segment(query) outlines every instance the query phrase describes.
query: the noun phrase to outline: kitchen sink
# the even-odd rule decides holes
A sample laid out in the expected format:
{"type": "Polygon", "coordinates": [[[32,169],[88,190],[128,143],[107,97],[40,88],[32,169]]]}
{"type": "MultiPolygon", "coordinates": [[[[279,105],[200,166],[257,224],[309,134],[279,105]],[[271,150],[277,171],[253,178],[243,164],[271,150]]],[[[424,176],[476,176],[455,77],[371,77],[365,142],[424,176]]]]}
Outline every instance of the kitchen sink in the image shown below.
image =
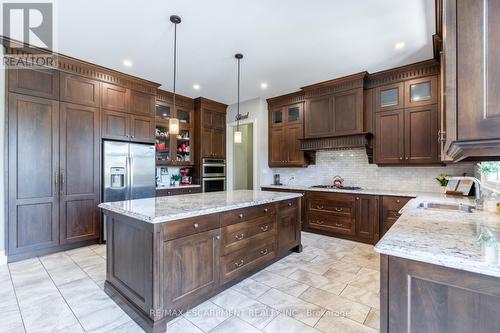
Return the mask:
{"type": "Polygon", "coordinates": [[[460,211],[465,212],[472,213],[474,207],[470,205],[464,204],[448,204],[444,203],[426,202],[421,202],[418,206],[419,208],[428,209],[436,209],[445,210],[460,211]]]}

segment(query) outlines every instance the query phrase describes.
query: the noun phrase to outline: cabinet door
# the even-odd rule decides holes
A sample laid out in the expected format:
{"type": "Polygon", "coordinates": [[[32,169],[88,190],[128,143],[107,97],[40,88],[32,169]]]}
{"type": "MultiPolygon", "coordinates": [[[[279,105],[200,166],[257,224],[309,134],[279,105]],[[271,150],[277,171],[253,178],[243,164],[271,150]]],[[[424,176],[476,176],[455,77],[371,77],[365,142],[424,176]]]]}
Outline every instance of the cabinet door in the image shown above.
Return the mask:
{"type": "Polygon", "coordinates": [[[202,127],[201,132],[201,153],[202,157],[206,157],[208,158],[213,157],[213,138],[212,140],[213,133],[213,129],[204,127],[202,127]]]}
{"type": "Polygon", "coordinates": [[[283,108],[278,108],[270,111],[269,124],[273,127],[281,127],[283,126],[285,121],[285,117],[283,108]]]}
{"type": "Polygon", "coordinates": [[[360,88],[339,93],[336,93],[333,98],[332,103],[333,110],[332,119],[333,124],[332,127],[333,135],[346,135],[357,134],[363,132],[363,89],[360,88]]]}
{"type": "Polygon", "coordinates": [[[11,255],[59,245],[59,199],[58,195],[59,169],[59,106],[58,102],[41,98],[25,96],[11,93],[8,97],[8,162],[8,220],[8,254],[11,255]]]}
{"type": "Polygon", "coordinates": [[[8,70],[8,87],[10,92],[13,92],[26,95],[40,97],[55,100],[59,100],[59,72],[55,70],[43,69],[23,69],[12,69],[8,70]]]}
{"type": "Polygon", "coordinates": [[[379,201],[378,196],[360,196],[355,197],[356,203],[355,212],[355,222],[356,238],[372,242],[376,242],[379,238],[379,201]]]}
{"type": "Polygon", "coordinates": [[[101,83],[101,107],[105,109],[116,111],[125,112],[129,112],[130,108],[130,90],[124,87],[119,86],[107,83],[101,83]]]}
{"type": "Polygon", "coordinates": [[[121,140],[130,140],[130,115],[125,113],[117,112],[113,111],[103,110],[102,115],[102,138],[121,140]]]}
{"type": "Polygon", "coordinates": [[[155,96],[147,93],[131,90],[130,93],[130,112],[135,114],[152,116],[155,112],[155,96]]]}
{"type": "Polygon", "coordinates": [[[182,308],[199,300],[213,292],[219,284],[219,269],[220,239],[219,229],[209,231],[165,242],[164,245],[165,261],[163,273],[165,309],[175,309],[182,308]]]}
{"type": "Polygon", "coordinates": [[[95,107],[99,107],[100,103],[100,82],[79,76],[61,73],[61,81],[60,85],[61,93],[60,92],[61,101],[95,107]]]}
{"type": "Polygon", "coordinates": [[[439,126],[438,121],[438,108],[436,105],[411,108],[405,110],[405,163],[424,164],[440,162],[438,151],[439,142],[438,137],[439,126]]]}
{"type": "Polygon", "coordinates": [[[284,148],[285,142],[285,131],[283,127],[278,127],[274,128],[269,128],[269,166],[274,167],[285,166],[286,160],[284,148]]]}
{"type": "Polygon", "coordinates": [[[375,162],[378,164],[398,164],[403,162],[404,156],[404,110],[396,110],[394,111],[388,111],[376,113],[375,118],[376,133],[375,138],[375,162]]]}
{"type": "Polygon", "coordinates": [[[405,82],[405,108],[427,105],[430,105],[438,103],[438,80],[436,75],[431,77],[427,77],[411,80],[405,82]]]}
{"type": "Polygon", "coordinates": [[[462,1],[456,1],[456,33],[459,38],[456,39],[456,78],[456,85],[457,91],[456,95],[458,140],[477,140],[496,139],[500,138],[500,56],[500,23],[500,7],[497,1],[488,0],[482,1],[462,1]]]}
{"type": "Polygon", "coordinates": [[[283,110],[286,120],[285,124],[287,125],[302,124],[303,122],[303,103],[298,103],[290,105],[284,107],[283,110]]]}
{"type": "Polygon", "coordinates": [[[384,111],[395,110],[400,109],[404,107],[404,83],[401,82],[376,88],[375,91],[375,109],[377,112],[384,111]]]}
{"type": "Polygon", "coordinates": [[[328,136],[331,134],[332,122],[331,105],[332,101],[330,96],[325,96],[321,97],[307,100],[306,104],[305,123],[305,137],[310,138],[328,136]]]}
{"type": "Polygon", "coordinates": [[[214,129],[216,128],[212,129],[212,149],[213,157],[224,159],[226,154],[226,142],[225,131],[220,129],[214,129]]]}
{"type": "Polygon", "coordinates": [[[280,203],[277,217],[278,239],[278,255],[284,255],[294,247],[300,244],[300,234],[301,230],[300,215],[300,204],[298,200],[280,203]]]}
{"type": "Polygon", "coordinates": [[[136,116],[132,116],[130,120],[131,124],[131,131],[130,129],[131,136],[131,140],[136,142],[155,143],[155,123],[154,118],[150,117],[136,116]]]}
{"type": "Polygon", "coordinates": [[[304,153],[301,149],[300,150],[301,146],[299,138],[303,138],[303,127],[301,123],[296,125],[290,125],[285,127],[285,139],[282,145],[285,154],[286,165],[291,167],[296,166],[302,167],[305,163],[304,153]]]}
{"type": "Polygon", "coordinates": [[[226,124],[226,119],[225,114],[224,114],[220,112],[213,112],[212,117],[212,127],[216,129],[223,130],[225,130],[226,124]]]}
{"type": "Polygon", "coordinates": [[[213,127],[213,114],[216,112],[206,109],[202,109],[202,122],[201,126],[206,128],[210,128],[213,127]]]}
{"type": "Polygon", "coordinates": [[[100,201],[100,152],[99,129],[99,109],[75,104],[62,103],[60,115],[60,225],[60,242],[63,244],[99,238],[100,230],[100,213],[97,207],[100,201]]]}
{"type": "Polygon", "coordinates": [[[382,237],[390,228],[396,222],[400,215],[399,212],[409,200],[413,199],[408,197],[404,197],[382,196],[382,225],[380,231],[380,237],[382,237]]]}

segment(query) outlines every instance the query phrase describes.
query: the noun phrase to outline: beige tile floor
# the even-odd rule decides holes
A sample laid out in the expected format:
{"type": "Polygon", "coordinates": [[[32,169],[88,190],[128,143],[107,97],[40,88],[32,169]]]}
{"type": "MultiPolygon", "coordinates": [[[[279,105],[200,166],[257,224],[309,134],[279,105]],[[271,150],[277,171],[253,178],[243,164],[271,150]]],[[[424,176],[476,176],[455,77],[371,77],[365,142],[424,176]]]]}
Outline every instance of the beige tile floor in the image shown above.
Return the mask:
{"type": "MultiPolygon", "coordinates": [[[[167,331],[174,333],[226,332],[305,333],[310,332],[339,333],[362,332],[379,332],[379,259],[372,246],[308,233],[302,233],[304,251],[299,254],[294,253],[200,305],[191,311],[169,323],[167,331]]],[[[103,291],[106,257],[105,246],[96,245],[0,266],[0,332],[143,332],[103,291]]]]}

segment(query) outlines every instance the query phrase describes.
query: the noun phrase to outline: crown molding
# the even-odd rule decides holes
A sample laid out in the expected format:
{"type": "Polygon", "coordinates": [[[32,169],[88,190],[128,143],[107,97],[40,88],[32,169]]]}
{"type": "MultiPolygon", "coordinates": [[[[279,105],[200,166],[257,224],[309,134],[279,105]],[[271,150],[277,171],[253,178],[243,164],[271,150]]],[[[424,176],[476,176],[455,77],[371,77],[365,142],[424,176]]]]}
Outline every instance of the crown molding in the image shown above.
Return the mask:
{"type": "Polygon", "coordinates": [[[291,104],[304,102],[305,98],[305,95],[303,91],[299,91],[295,92],[270,98],[267,99],[268,107],[276,107],[291,104]]]}
{"type": "Polygon", "coordinates": [[[304,91],[306,98],[309,98],[326,94],[330,94],[343,91],[360,88],[363,88],[365,79],[369,72],[364,71],[359,73],[331,80],[326,81],[311,85],[300,88],[304,91]]]}
{"type": "Polygon", "coordinates": [[[382,71],[368,75],[365,83],[365,88],[373,88],[378,86],[390,84],[412,79],[420,78],[425,76],[438,75],[440,74],[440,65],[434,58],[429,60],[425,61],[403,66],[387,70],[382,71]]]}

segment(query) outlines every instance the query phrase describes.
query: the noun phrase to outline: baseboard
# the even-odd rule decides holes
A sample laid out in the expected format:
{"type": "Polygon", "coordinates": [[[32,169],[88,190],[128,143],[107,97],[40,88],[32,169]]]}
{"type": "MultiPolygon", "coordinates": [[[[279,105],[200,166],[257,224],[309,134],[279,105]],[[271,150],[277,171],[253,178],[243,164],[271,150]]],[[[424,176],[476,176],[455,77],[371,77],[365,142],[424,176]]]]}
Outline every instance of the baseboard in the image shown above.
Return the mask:
{"type": "Polygon", "coordinates": [[[4,251],[0,251],[0,266],[8,264],[7,263],[7,256],[6,256],[4,251]]]}

